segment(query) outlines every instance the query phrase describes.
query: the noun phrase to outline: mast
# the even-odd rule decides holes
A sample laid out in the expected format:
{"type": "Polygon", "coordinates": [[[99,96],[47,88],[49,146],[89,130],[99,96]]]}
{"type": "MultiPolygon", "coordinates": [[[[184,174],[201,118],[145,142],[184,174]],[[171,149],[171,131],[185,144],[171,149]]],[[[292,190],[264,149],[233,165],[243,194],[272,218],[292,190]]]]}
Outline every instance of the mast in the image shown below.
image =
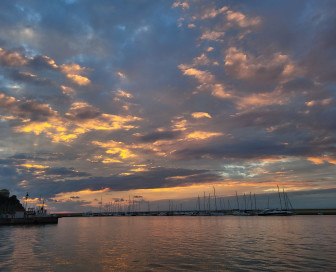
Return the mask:
{"type": "Polygon", "coordinates": [[[210,198],[210,194],[209,192],[208,201],[208,209],[209,213],[211,209],[211,202],[210,198]]]}
{"type": "Polygon", "coordinates": [[[277,184],[279,198],[280,202],[280,207],[282,211],[282,204],[280,192],[279,187],[277,184]]]}
{"type": "Polygon", "coordinates": [[[239,201],[237,191],[236,192],[236,197],[238,210],[240,210],[239,203],[239,201]]]}
{"type": "Polygon", "coordinates": [[[229,199],[228,200],[228,209],[231,210],[232,210],[229,199]]]}
{"type": "Polygon", "coordinates": [[[252,196],[250,191],[250,208],[251,212],[253,209],[252,205],[253,207],[252,200],[252,196]]]}
{"type": "Polygon", "coordinates": [[[130,196],[129,194],[128,207],[128,213],[130,213],[131,207],[131,203],[130,196]]]}
{"type": "Polygon", "coordinates": [[[283,187],[283,193],[285,204],[285,209],[288,210],[288,204],[286,196],[284,189],[283,187]]]}
{"type": "Polygon", "coordinates": [[[247,210],[246,197],[245,192],[244,195],[244,200],[245,208],[245,212],[247,210]]]}
{"type": "Polygon", "coordinates": [[[216,194],[215,187],[213,186],[214,193],[215,205],[215,209],[217,212],[217,207],[216,194]]]}
{"type": "MultiPolygon", "coordinates": [[[[198,194],[198,211],[200,212],[201,207],[199,206],[201,206],[200,203],[200,198],[198,194]]],[[[181,210],[182,212],[182,207],[181,210]]],[[[181,203],[181,205],[182,205],[182,204],[181,203]]]]}
{"type": "Polygon", "coordinates": [[[255,206],[255,210],[257,210],[256,201],[256,196],[254,192],[254,198],[255,206]]]}
{"type": "Polygon", "coordinates": [[[292,211],[293,209],[293,207],[289,198],[286,192],[285,195],[288,202],[289,206],[291,209],[292,211]]]}
{"type": "Polygon", "coordinates": [[[204,193],[204,204],[203,202],[204,206],[204,212],[206,209],[206,202],[205,191],[204,193]]]}

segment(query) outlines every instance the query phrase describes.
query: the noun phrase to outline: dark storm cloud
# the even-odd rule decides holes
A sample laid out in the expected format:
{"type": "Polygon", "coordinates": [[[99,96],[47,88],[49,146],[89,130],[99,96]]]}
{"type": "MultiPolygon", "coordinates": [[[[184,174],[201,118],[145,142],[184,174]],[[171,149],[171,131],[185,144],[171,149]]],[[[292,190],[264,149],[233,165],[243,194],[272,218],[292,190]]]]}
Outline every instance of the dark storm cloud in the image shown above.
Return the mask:
{"type": "Polygon", "coordinates": [[[45,175],[58,175],[64,177],[73,177],[77,176],[79,177],[90,176],[90,174],[84,172],[80,172],[73,170],[75,169],[69,168],[61,167],[63,168],[48,168],[43,171],[45,171],[45,175]]]}
{"type": "Polygon", "coordinates": [[[44,69],[55,70],[60,69],[56,67],[55,66],[54,61],[50,58],[46,56],[40,55],[35,56],[29,60],[29,67],[33,69],[40,70],[44,69]]]}
{"type": "Polygon", "coordinates": [[[241,141],[236,143],[232,143],[224,145],[209,146],[201,148],[198,147],[185,149],[177,151],[174,154],[180,159],[209,157],[214,158],[233,158],[237,159],[238,158],[243,159],[260,158],[272,156],[289,155],[295,156],[299,155],[308,154],[307,146],[303,146],[287,147],[286,145],[269,140],[265,139],[267,138],[261,140],[256,138],[257,139],[250,139],[245,141],[241,141]]]}
{"type": "Polygon", "coordinates": [[[45,120],[52,116],[55,116],[55,113],[48,105],[37,102],[39,101],[29,100],[16,100],[15,98],[8,96],[3,93],[0,93],[0,110],[4,110],[9,113],[19,117],[30,118],[35,121],[36,120],[45,120]]]}
{"type": "Polygon", "coordinates": [[[172,169],[170,168],[160,168],[156,169],[153,169],[147,172],[140,173],[129,176],[93,177],[87,178],[83,178],[79,180],[66,179],[60,182],[56,182],[45,179],[42,183],[28,182],[23,190],[19,187],[15,187],[16,191],[22,192],[26,190],[35,191],[37,190],[46,197],[53,197],[58,194],[83,190],[87,190],[88,189],[93,191],[107,188],[111,191],[126,191],[138,189],[169,188],[179,186],[186,186],[199,183],[212,182],[220,180],[220,176],[205,170],[172,169]]]}
{"type": "Polygon", "coordinates": [[[101,115],[101,112],[98,110],[94,108],[90,107],[84,107],[86,106],[74,109],[71,109],[68,115],[67,116],[68,118],[76,120],[76,119],[81,120],[89,119],[93,119],[101,115]]]}
{"type": "Polygon", "coordinates": [[[175,139],[181,135],[181,132],[177,131],[162,131],[158,132],[155,132],[144,135],[139,137],[142,142],[154,142],[160,140],[170,140],[175,139]]]}
{"type": "MultiPolygon", "coordinates": [[[[205,181],[215,181],[221,178],[217,175],[205,170],[172,169],[170,168],[158,168],[150,170],[150,171],[123,177],[117,176],[105,178],[98,178],[94,183],[87,180],[83,182],[83,184],[87,183],[88,188],[92,190],[98,190],[106,187],[113,191],[121,191],[137,189],[169,188],[179,186],[185,186],[197,183],[201,183],[205,181]]],[[[92,181],[96,179],[93,177],[92,181]]]]}

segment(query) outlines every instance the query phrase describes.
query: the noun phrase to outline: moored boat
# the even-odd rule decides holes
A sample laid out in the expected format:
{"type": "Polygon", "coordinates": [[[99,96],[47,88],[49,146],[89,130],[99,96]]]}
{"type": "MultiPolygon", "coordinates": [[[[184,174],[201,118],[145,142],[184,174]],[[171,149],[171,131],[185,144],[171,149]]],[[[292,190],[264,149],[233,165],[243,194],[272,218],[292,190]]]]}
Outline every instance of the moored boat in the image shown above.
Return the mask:
{"type": "Polygon", "coordinates": [[[295,214],[293,212],[288,210],[274,209],[266,209],[262,211],[257,214],[259,216],[290,216],[295,214]]]}

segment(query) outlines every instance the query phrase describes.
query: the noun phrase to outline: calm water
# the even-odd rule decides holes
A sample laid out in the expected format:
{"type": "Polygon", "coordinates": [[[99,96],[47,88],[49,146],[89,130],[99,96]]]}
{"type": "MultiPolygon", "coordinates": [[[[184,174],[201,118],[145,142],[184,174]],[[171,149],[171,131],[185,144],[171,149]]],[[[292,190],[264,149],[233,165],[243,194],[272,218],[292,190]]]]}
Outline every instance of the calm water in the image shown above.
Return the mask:
{"type": "Polygon", "coordinates": [[[336,216],[253,217],[243,217],[226,216],[222,217],[105,217],[61,218],[58,225],[34,226],[0,226],[0,271],[336,271],[336,216]]]}

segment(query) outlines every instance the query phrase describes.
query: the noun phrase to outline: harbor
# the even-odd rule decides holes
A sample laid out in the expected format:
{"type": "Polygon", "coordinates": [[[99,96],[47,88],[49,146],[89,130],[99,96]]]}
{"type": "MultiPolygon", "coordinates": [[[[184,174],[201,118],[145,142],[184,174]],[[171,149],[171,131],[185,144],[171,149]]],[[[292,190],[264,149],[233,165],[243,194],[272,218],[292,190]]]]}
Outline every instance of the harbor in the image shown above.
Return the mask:
{"type": "MultiPolygon", "coordinates": [[[[16,225],[51,224],[58,224],[58,216],[54,214],[49,214],[47,210],[45,209],[44,202],[36,207],[32,208],[23,207],[19,200],[17,199],[15,195],[10,196],[10,192],[6,189],[2,189],[0,192],[0,225],[16,225]]],[[[25,199],[28,200],[28,192],[25,199]]]]}

